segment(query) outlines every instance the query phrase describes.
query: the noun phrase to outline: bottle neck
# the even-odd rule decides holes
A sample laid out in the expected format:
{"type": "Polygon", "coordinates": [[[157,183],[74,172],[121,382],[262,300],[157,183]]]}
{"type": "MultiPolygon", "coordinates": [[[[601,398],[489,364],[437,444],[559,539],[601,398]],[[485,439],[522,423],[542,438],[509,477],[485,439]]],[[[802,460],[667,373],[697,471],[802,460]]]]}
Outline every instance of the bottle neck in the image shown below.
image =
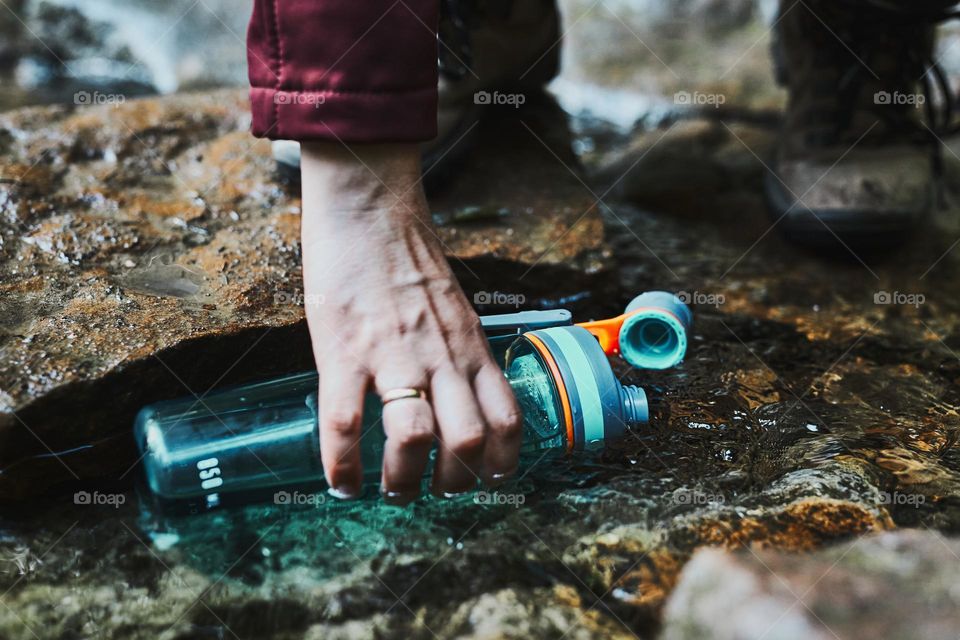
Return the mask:
{"type": "Polygon", "coordinates": [[[631,427],[640,426],[649,422],[649,410],[647,398],[645,392],[639,387],[632,385],[623,385],[620,390],[624,419],[627,425],[631,427]]]}

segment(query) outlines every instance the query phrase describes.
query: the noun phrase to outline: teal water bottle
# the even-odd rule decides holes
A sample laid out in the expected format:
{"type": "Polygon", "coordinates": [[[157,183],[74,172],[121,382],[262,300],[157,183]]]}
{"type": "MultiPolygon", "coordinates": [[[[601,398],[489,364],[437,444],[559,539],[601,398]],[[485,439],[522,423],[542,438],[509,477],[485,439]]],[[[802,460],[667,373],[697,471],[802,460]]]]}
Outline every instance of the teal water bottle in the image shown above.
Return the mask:
{"type": "MultiPolygon", "coordinates": [[[[225,506],[265,500],[282,487],[305,491],[325,489],[319,446],[317,393],[318,373],[306,372],[223,390],[199,400],[188,398],[155,403],[142,409],[135,421],[135,435],[142,454],[147,486],[161,508],[174,513],[197,513],[225,506]]],[[[523,413],[523,452],[554,448],[572,451],[591,448],[621,436],[629,426],[648,422],[647,398],[641,388],[620,385],[596,339],[587,330],[574,326],[553,326],[524,333],[489,337],[495,354],[509,340],[501,365],[523,413]]],[[[380,474],[385,436],[380,422],[381,406],[378,396],[369,393],[364,405],[361,450],[365,481],[376,482],[380,474]]]]}

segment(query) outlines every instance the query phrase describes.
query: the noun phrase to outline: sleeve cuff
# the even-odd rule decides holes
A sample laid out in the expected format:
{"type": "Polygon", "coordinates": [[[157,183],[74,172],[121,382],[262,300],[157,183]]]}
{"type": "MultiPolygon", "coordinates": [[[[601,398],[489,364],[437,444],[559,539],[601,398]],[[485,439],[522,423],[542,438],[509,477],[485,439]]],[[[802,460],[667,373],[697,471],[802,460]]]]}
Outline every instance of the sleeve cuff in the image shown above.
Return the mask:
{"type": "Polygon", "coordinates": [[[338,92],[334,91],[312,92],[285,91],[272,88],[252,87],[250,93],[252,116],[252,131],[255,136],[273,139],[310,140],[323,140],[347,142],[424,142],[437,136],[437,109],[438,93],[436,87],[402,92],[338,92]]]}

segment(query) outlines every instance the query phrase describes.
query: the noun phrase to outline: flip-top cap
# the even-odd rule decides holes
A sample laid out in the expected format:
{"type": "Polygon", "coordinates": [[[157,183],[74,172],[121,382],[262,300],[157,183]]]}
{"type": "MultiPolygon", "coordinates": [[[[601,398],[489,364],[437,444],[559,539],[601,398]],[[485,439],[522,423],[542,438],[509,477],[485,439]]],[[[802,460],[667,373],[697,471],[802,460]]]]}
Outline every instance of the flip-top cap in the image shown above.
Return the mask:
{"type": "Polygon", "coordinates": [[[675,294],[663,291],[654,291],[641,294],[632,300],[626,308],[627,317],[621,326],[619,333],[619,347],[622,357],[635,367],[647,369],[667,369],[681,362],[685,356],[688,342],[687,333],[692,323],[692,314],[688,306],[675,294]]]}

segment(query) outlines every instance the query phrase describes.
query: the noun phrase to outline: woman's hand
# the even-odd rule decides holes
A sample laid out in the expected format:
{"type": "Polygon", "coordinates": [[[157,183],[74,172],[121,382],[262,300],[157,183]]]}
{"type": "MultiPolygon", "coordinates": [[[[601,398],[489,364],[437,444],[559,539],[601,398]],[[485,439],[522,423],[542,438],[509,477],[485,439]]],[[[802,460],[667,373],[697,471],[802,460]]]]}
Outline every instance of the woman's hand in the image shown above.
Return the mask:
{"type": "Polygon", "coordinates": [[[406,386],[426,390],[428,399],[402,399],[385,404],[382,427],[387,434],[381,492],[392,503],[406,503],[416,497],[435,436],[440,442],[432,486],[435,494],[455,494],[474,489],[478,478],[493,484],[515,471],[521,438],[520,414],[510,388],[492,357],[479,320],[453,276],[431,225],[429,211],[420,183],[419,151],[416,145],[355,145],[351,148],[335,143],[304,143],[302,157],[303,212],[302,244],[306,313],[320,379],[320,425],[322,460],[327,480],[334,493],[348,498],[359,494],[362,476],[360,449],[362,401],[370,388],[380,394],[406,386]]]}

